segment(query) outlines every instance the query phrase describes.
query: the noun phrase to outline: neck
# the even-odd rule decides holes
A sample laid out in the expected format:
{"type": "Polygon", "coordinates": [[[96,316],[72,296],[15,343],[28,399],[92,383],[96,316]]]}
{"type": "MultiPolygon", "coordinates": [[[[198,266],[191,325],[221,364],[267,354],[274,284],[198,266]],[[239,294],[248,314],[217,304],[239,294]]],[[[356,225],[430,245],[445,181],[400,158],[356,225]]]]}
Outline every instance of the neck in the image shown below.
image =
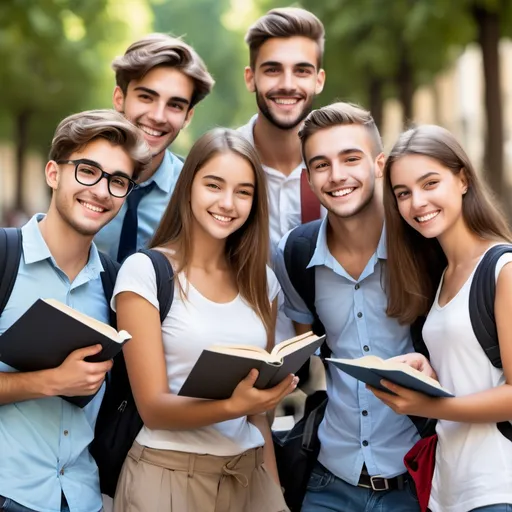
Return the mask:
{"type": "Polygon", "coordinates": [[[254,139],[256,147],[263,164],[279,171],[287,176],[302,162],[300,140],[298,136],[300,125],[292,129],[286,130],[282,130],[271,123],[259,112],[254,128],[254,139]]]}
{"type": "Polygon", "coordinates": [[[454,226],[438,237],[439,242],[445,254],[450,267],[455,267],[463,265],[480,256],[485,249],[490,245],[490,241],[482,238],[470,231],[461,217],[454,226]]]}
{"type": "Polygon", "coordinates": [[[190,260],[184,264],[188,267],[194,267],[203,269],[207,271],[226,268],[227,264],[225,252],[226,248],[226,239],[219,240],[212,237],[206,233],[200,228],[194,226],[192,230],[192,252],[190,260]]]}
{"type": "Polygon", "coordinates": [[[88,260],[93,236],[85,236],[80,234],[65,222],[51,205],[46,217],[39,224],[39,228],[41,232],[42,236],[58,266],[68,277],[72,283],[75,278],[85,266],[88,260]]]}
{"type": "Polygon", "coordinates": [[[374,200],[361,212],[350,218],[340,218],[329,211],[328,216],[327,242],[332,254],[338,249],[346,253],[355,254],[361,254],[374,253],[377,249],[382,232],[384,219],[383,205],[378,202],[374,196],[374,200]]]}
{"type": "Polygon", "coordinates": [[[162,163],[165,156],[165,151],[166,153],[167,149],[165,149],[158,154],[152,157],[151,164],[144,174],[144,182],[148,181],[156,172],[162,163]]]}

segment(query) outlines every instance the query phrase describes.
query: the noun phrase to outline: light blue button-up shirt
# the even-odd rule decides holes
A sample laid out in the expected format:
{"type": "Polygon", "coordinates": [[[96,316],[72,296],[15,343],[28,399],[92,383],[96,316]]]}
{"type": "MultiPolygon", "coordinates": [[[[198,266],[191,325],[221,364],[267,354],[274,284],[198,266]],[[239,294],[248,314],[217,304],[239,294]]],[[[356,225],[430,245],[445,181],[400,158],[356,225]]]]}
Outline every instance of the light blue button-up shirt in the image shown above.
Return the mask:
{"type": "MultiPolygon", "coordinates": [[[[326,330],[326,340],[333,357],[351,359],[371,355],[387,358],[413,351],[409,329],[386,315],[387,298],[383,289],[383,271],[385,267],[386,254],[384,229],[377,248],[358,279],[352,278],[331,254],[327,245],[326,233],[328,218],[322,222],[315,251],[308,267],[315,267],[315,305],[320,319],[326,330]]],[[[365,384],[329,365],[327,375],[328,406],[318,432],[321,448],[318,460],[336,476],[353,485],[357,485],[364,462],[370,475],[391,478],[405,472],[403,457],[419,438],[417,430],[408,417],[396,414],[365,388],[365,384]]],[[[275,270],[285,294],[285,313],[294,321],[304,324],[311,324],[314,318],[288,279],[283,256],[288,233],[279,243],[275,270]]]]}
{"type": "MultiPolygon", "coordinates": [[[[137,209],[138,230],[137,235],[137,250],[146,247],[156,230],[169,202],[177,180],[184,163],[170,151],[166,151],[161,164],[153,176],[139,186],[144,187],[153,182],[157,183],[151,192],[142,197],[137,209]]],[[[109,255],[112,259],[117,260],[120,237],[127,206],[127,202],[125,202],[117,216],[97,234],[94,240],[99,250],[109,255]]]]}
{"type": "MultiPolygon", "coordinates": [[[[93,439],[95,423],[104,392],[103,385],[100,391],[88,405],[81,409],[57,397],[29,400],[0,406],[0,495],[10,498],[26,507],[44,512],[60,512],[62,491],[66,498],[71,512],[96,512],[102,509],[102,504],[97,467],[88,450],[88,446],[93,439]]],[[[108,308],[99,274],[103,269],[96,246],[92,245],[88,262],[72,283],[58,267],[41,234],[38,223],[44,216],[39,214],[35,216],[22,228],[23,242],[23,252],[16,281],[9,301],[0,318],[0,335],[9,327],[39,298],[53,298],[101,321],[109,322],[108,308]]],[[[14,372],[14,369],[0,362],[0,372],[14,372]]]]}

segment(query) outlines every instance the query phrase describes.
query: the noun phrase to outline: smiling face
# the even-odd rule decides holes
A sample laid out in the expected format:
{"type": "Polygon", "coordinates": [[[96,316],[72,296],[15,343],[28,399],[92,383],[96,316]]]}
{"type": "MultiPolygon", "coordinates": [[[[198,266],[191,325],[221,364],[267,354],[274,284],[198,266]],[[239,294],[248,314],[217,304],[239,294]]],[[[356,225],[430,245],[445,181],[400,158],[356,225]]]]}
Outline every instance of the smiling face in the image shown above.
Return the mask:
{"type": "Polygon", "coordinates": [[[298,126],[312,109],[314,97],[322,91],[325,78],[324,70],[317,70],[318,58],[318,44],[309,38],[297,36],[289,38],[270,38],[260,46],[253,70],[249,66],[245,71],[245,78],[247,87],[250,92],[255,92],[258,107],[262,115],[273,125],[282,130],[290,130],[298,126]]]}
{"type": "Polygon", "coordinates": [[[406,155],[398,159],[391,167],[390,176],[391,185],[395,196],[400,214],[408,224],[426,238],[440,237],[457,225],[464,222],[462,214],[462,198],[467,189],[466,180],[462,171],[456,174],[433,158],[421,155],[406,155]]]}
{"type": "Polygon", "coordinates": [[[339,125],[319,130],[308,138],[305,145],[305,156],[309,172],[309,179],[312,190],[325,208],[336,216],[342,218],[350,218],[362,212],[374,199],[376,177],[381,177],[384,157],[382,153],[373,157],[374,151],[372,139],[367,129],[360,125],[350,124],[348,125],[339,125]]]}
{"type": "Polygon", "coordinates": [[[194,81],[176,68],[165,66],[152,68],[144,77],[138,80],[132,80],[128,85],[126,94],[124,94],[119,86],[115,87],[113,100],[116,110],[123,113],[125,117],[141,129],[148,144],[153,158],[153,167],[157,167],[163,159],[165,149],[175,140],[181,129],[185,127],[192,117],[193,111],[190,106],[194,89],[194,81]]]}
{"type": "MultiPolygon", "coordinates": [[[[50,208],[55,210],[59,217],[81,235],[92,237],[118,213],[125,199],[112,196],[109,192],[107,179],[102,179],[94,185],[90,186],[83,185],[75,180],[75,164],[58,164],[51,160],[47,165],[45,170],[48,185],[53,189],[52,201],[50,208]]],[[[74,152],[69,156],[69,160],[85,159],[94,162],[106,172],[110,174],[119,174],[131,178],[135,166],[128,153],[122,147],[114,145],[105,139],[99,138],[91,142],[78,151],[74,152]]]]}
{"type": "Polygon", "coordinates": [[[250,214],[253,205],[255,190],[255,176],[251,164],[244,158],[233,152],[222,152],[212,157],[196,174],[192,183],[191,196],[191,205],[194,229],[197,228],[211,237],[220,240],[224,240],[230,235],[243,226],[250,214]]]}

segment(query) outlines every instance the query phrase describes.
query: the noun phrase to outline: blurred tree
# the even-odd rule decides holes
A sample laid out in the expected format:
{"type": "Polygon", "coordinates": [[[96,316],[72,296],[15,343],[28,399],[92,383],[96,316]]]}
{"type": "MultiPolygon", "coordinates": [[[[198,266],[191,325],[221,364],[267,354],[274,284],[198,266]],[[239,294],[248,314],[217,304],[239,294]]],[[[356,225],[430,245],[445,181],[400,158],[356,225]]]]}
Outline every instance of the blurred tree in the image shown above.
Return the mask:
{"type": "Polygon", "coordinates": [[[210,73],[214,76],[216,83],[211,94],[198,105],[191,124],[176,142],[178,151],[186,152],[194,140],[213,126],[235,126],[246,122],[248,113],[248,101],[251,97],[246,90],[243,79],[243,70],[247,60],[243,37],[239,33],[227,29],[222,22],[230,7],[230,0],[189,0],[185,2],[156,2],[153,6],[155,31],[169,33],[175,36],[184,36],[184,40],[193,47],[205,62],[210,73]]]}
{"type": "Polygon", "coordinates": [[[65,116],[92,106],[97,107],[99,84],[106,69],[99,60],[99,47],[107,42],[126,39],[127,24],[111,15],[109,0],[90,0],[83,2],[76,0],[3,0],[0,5],[0,95],[3,101],[0,108],[1,118],[9,121],[16,148],[17,181],[15,207],[23,210],[23,174],[27,149],[33,148],[47,152],[53,131],[58,123],[65,116]]]}

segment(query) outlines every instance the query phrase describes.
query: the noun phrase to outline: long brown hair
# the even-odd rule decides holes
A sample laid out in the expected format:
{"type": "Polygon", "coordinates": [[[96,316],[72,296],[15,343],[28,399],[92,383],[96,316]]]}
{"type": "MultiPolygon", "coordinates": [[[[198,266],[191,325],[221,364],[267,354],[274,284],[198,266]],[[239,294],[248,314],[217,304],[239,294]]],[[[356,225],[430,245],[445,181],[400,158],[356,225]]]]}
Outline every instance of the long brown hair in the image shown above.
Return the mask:
{"type": "Polygon", "coordinates": [[[193,146],[184,164],[169,204],[151,242],[150,247],[172,245],[176,252],[177,272],[186,271],[192,255],[192,228],[193,216],[190,204],[192,185],[196,174],[211,158],[220,153],[231,152],[245,159],[252,167],[255,177],[255,191],[251,211],[244,225],[228,237],[226,243],[226,258],[236,278],[238,289],[241,296],[256,312],[264,324],[269,338],[272,334],[272,322],[271,307],[268,294],[266,266],[269,255],[269,217],[265,174],[255,148],[239,133],[231,129],[216,128],[203,135],[193,146]]]}
{"type": "Polygon", "coordinates": [[[462,217],[469,230],[483,239],[511,242],[512,237],[505,219],[496,206],[484,184],[477,175],[465,151],[452,134],[444,128],[433,125],[423,125],[405,132],[401,135],[391,151],[384,168],[384,202],[387,244],[387,282],[388,302],[387,315],[398,318],[401,323],[411,323],[419,316],[426,314],[433,302],[442,272],[448,263],[437,239],[427,239],[406,223],[399,212],[396,198],[392,189],[391,178],[392,167],[397,160],[407,155],[421,155],[434,159],[456,175],[463,172],[467,182],[467,193],[463,196],[462,207],[462,217]]]}

